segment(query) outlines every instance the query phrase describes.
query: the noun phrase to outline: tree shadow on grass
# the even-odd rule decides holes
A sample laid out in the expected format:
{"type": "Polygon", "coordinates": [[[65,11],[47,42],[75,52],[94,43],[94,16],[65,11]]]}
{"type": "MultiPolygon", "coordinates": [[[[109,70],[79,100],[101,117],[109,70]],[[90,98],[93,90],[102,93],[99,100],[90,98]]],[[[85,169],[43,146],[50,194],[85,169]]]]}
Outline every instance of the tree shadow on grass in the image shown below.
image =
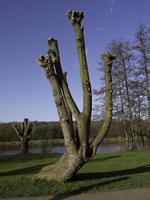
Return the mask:
{"type": "MultiPolygon", "coordinates": [[[[50,162],[52,163],[37,165],[25,168],[18,169],[10,171],[4,172],[0,172],[0,176],[9,176],[14,175],[29,174],[38,173],[42,167],[46,166],[47,165],[55,163],[56,162],[50,162]]],[[[119,157],[117,156],[109,156],[111,157],[98,158],[93,160],[92,162],[102,161],[111,159],[119,157]]],[[[23,163],[23,160],[22,161],[23,163]]]]}
{"type": "Polygon", "coordinates": [[[96,162],[100,162],[113,159],[121,157],[119,156],[121,155],[118,155],[114,156],[108,156],[100,158],[96,158],[88,162],[93,162],[91,163],[96,162]]]}
{"type": "Polygon", "coordinates": [[[57,195],[50,199],[48,200],[62,200],[74,195],[78,195],[80,194],[88,191],[95,187],[98,187],[113,183],[123,181],[128,179],[131,177],[119,177],[121,178],[116,178],[112,180],[100,182],[101,183],[92,184],[88,186],[80,187],[80,189],[75,190],[71,192],[69,191],[66,192],[62,194],[57,195]]]}
{"type": "Polygon", "coordinates": [[[52,164],[54,164],[52,162],[48,164],[45,164],[37,165],[25,168],[18,169],[10,171],[4,172],[0,172],[0,176],[6,176],[21,175],[29,174],[38,173],[41,169],[41,168],[47,165],[52,164]]]}
{"type": "Polygon", "coordinates": [[[118,170],[109,172],[105,172],[89,173],[79,173],[70,181],[82,181],[98,179],[100,180],[103,178],[112,178],[112,180],[104,181],[99,183],[93,184],[89,186],[81,187],[80,189],[76,190],[75,190],[71,192],[68,191],[68,193],[66,192],[63,194],[57,195],[50,200],[61,200],[73,195],[82,194],[80,193],[86,192],[93,189],[95,187],[100,187],[106,185],[108,185],[112,183],[125,181],[126,180],[130,178],[130,176],[135,175],[133,174],[138,174],[150,171],[150,164],[146,165],[145,165],[133,168],[121,170],[118,170]]]}
{"type": "Polygon", "coordinates": [[[120,176],[124,176],[129,175],[138,174],[146,172],[150,172],[150,164],[146,164],[148,165],[145,165],[133,168],[120,170],[112,171],[105,172],[87,173],[79,173],[74,177],[73,178],[71,181],[75,181],[88,180],[98,179],[107,178],[111,178],[120,176]]]}

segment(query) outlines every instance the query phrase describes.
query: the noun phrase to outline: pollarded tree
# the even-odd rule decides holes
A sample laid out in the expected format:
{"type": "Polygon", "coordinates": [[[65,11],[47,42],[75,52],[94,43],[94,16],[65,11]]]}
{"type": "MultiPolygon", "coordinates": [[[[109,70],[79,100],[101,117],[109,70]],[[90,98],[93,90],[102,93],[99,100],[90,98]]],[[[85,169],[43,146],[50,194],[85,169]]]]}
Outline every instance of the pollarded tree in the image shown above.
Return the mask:
{"type": "Polygon", "coordinates": [[[24,154],[24,153],[28,153],[28,149],[30,136],[32,131],[33,125],[32,123],[28,121],[28,118],[25,118],[24,120],[25,121],[20,124],[21,125],[17,124],[14,124],[13,127],[15,131],[16,132],[19,139],[20,139],[21,143],[20,148],[21,146],[20,152],[24,154]]]}
{"type": "Polygon", "coordinates": [[[112,117],[112,101],[111,72],[111,68],[114,57],[107,52],[102,55],[102,59],[104,63],[105,78],[106,90],[105,105],[106,109],[105,113],[105,117],[103,125],[94,139],[90,142],[90,132],[91,118],[92,102],[91,85],[89,77],[86,55],[85,50],[84,33],[84,29],[81,25],[81,22],[84,17],[83,12],[68,11],[67,15],[73,27],[75,32],[76,44],[78,56],[80,67],[80,74],[82,86],[83,94],[83,109],[81,112],[78,108],[72,96],[68,86],[66,75],[62,69],[57,41],[53,38],[48,39],[49,50],[46,56],[39,56],[38,61],[39,65],[44,69],[47,79],[49,80],[53,90],[53,94],[59,117],[64,137],[65,152],[58,162],[52,165],[44,167],[40,172],[37,177],[41,179],[51,180],[52,179],[59,181],[64,182],[68,180],[90,159],[95,155],[98,146],[103,140],[109,129],[112,117]],[[75,118],[77,126],[74,132],[72,116],[75,118]]]}

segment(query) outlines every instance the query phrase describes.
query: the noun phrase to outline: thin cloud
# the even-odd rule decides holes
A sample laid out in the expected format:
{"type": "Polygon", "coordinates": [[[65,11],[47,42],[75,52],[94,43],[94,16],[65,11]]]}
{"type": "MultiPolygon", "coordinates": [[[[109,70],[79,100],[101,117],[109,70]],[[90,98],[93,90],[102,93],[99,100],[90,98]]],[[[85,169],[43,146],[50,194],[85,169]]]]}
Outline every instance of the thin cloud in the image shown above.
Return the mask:
{"type": "Polygon", "coordinates": [[[104,31],[104,27],[97,27],[99,28],[95,28],[94,31],[99,32],[100,31],[104,31]]]}
{"type": "Polygon", "coordinates": [[[110,14],[113,15],[114,13],[114,8],[115,0],[111,0],[110,5],[110,14]]]}
{"type": "Polygon", "coordinates": [[[113,7],[110,7],[110,14],[113,15],[114,11],[113,7]]]}

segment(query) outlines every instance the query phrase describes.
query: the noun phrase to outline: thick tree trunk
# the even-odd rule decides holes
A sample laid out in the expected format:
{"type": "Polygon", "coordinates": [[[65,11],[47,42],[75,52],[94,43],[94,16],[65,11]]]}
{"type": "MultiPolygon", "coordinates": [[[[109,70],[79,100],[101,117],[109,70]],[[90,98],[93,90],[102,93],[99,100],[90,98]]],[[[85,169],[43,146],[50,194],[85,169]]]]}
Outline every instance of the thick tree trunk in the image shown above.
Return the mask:
{"type": "Polygon", "coordinates": [[[29,138],[27,136],[23,136],[21,139],[21,153],[23,154],[28,153],[29,145],[29,138]]]}
{"type": "Polygon", "coordinates": [[[82,167],[84,163],[82,161],[82,157],[81,159],[79,155],[73,155],[68,153],[64,153],[64,154],[60,159],[59,161],[52,165],[45,166],[40,172],[37,177],[38,178],[48,180],[55,180],[59,182],[65,182],[69,180],[70,180],[70,178],[74,176],[78,170],[82,167]]]}
{"type": "Polygon", "coordinates": [[[48,53],[45,58],[44,56],[38,56],[38,63],[44,70],[53,90],[53,94],[59,117],[64,137],[64,143],[66,151],[59,161],[56,164],[44,167],[40,172],[37,177],[37,178],[49,180],[55,180],[61,182],[65,182],[69,180],[87,161],[95,155],[97,147],[103,140],[107,133],[111,123],[112,115],[112,88],[111,71],[112,63],[115,58],[107,52],[102,55],[104,66],[106,90],[105,101],[105,107],[106,107],[104,123],[99,132],[92,142],[88,140],[89,138],[91,119],[92,102],[91,85],[89,77],[88,69],[85,50],[84,36],[83,32],[84,30],[82,26],[81,27],[81,22],[84,16],[82,12],[68,11],[68,16],[73,26],[75,33],[77,50],[80,67],[80,73],[83,95],[83,108],[81,113],[78,108],[73,99],[69,89],[66,77],[66,73],[63,73],[61,65],[58,47],[57,42],[54,38],[49,38],[48,41],[49,48],[48,53]],[[72,114],[76,121],[76,131],[73,127],[72,114]]]}
{"type": "MultiPolygon", "coordinates": [[[[89,140],[86,144],[85,142],[85,138],[82,139],[82,133],[86,137],[88,136],[89,128],[87,131],[87,136],[86,133],[86,121],[83,121],[87,118],[83,118],[83,114],[84,113],[80,114],[79,121],[77,117],[77,130],[76,134],[80,135],[79,136],[79,141],[75,140],[74,136],[75,135],[70,132],[72,129],[68,129],[69,125],[69,121],[68,120],[60,120],[63,132],[64,136],[66,151],[64,154],[56,164],[50,165],[43,168],[42,169],[36,177],[36,178],[41,179],[51,180],[55,180],[59,182],[65,182],[75,175],[78,170],[90,159],[96,154],[96,150],[98,146],[103,140],[107,133],[111,123],[112,115],[112,101],[111,103],[112,95],[111,72],[112,61],[115,58],[108,53],[105,54],[103,54],[102,58],[104,62],[105,68],[105,79],[106,87],[105,108],[106,106],[105,117],[104,122],[99,132],[92,142],[89,145],[89,140]]],[[[58,88],[59,88],[59,85],[56,76],[51,75],[50,79],[53,90],[57,91],[54,96],[59,115],[60,119],[63,115],[67,115],[64,105],[63,100],[61,105],[57,103],[57,99],[62,99],[61,92],[58,88]]],[[[40,57],[39,60],[39,64],[44,67],[47,62],[44,57],[40,57]]],[[[53,65],[49,65],[50,68],[53,65]]]]}

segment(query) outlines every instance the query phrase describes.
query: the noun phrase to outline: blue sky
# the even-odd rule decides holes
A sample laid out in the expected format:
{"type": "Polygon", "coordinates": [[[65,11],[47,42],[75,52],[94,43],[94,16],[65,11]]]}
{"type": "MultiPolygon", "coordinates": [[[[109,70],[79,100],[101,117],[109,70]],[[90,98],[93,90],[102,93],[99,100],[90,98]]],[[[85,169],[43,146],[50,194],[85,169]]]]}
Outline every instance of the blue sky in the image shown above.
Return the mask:
{"type": "Polygon", "coordinates": [[[68,79],[71,91],[79,107],[82,108],[82,93],[80,86],[79,70],[74,38],[74,34],[73,29],[66,15],[67,9],[83,10],[85,14],[83,23],[85,27],[86,53],[87,52],[90,75],[93,88],[98,88],[100,83],[98,79],[100,75],[96,69],[100,58],[100,54],[105,50],[106,44],[115,38],[122,38],[132,40],[136,28],[141,22],[150,26],[150,0],[0,0],[0,121],[6,122],[11,121],[22,121],[23,117],[27,117],[31,120],[46,121],[59,120],[54,103],[51,89],[48,81],[45,77],[42,69],[37,65],[36,61],[37,55],[46,54],[48,48],[46,43],[46,39],[51,36],[58,40],[62,63],[64,70],[68,72],[68,79]]]}

